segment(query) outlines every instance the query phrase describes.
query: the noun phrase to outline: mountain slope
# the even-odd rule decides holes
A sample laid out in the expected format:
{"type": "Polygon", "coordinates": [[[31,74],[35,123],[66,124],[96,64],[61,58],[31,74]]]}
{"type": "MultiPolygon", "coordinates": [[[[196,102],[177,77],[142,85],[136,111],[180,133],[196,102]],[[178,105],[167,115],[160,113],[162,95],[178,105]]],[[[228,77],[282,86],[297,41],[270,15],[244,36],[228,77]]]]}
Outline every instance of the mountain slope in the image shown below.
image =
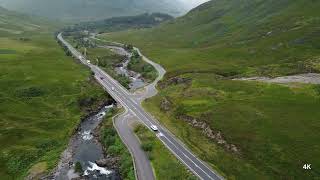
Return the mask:
{"type": "MultiPolygon", "coordinates": [[[[191,65],[195,59],[207,62],[206,71],[214,71],[218,74],[221,70],[221,66],[217,69],[217,65],[223,61],[227,61],[231,64],[235,63],[241,67],[235,72],[228,70],[230,74],[252,75],[257,74],[272,76],[288,74],[308,71],[302,67],[308,66],[316,56],[319,45],[319,36],[320,31],[317,25],[319,21],[317,9],[320,5],[318,1],[309,1],[307,4],[304,0],[288,1],[284,0],[278,1],[274,0],[264,1],[232,1],[228,2],[221,0],[207,3],[193,10],[185,16],[176,20],[153,29],[137,32],[126,32],[119,35],[120,39],[132,39],[139,47],[147,46],[148,42],[156,43],[156,46],[172,48],[173,49],[178,48],[181,50],[190,48],[193,52],[196,48],[196,54],[200,49],[203,54],[208,54],[209,56],[198,55],[189,57],[189,61],[184,59],[183,68],[189,70],[195,68],[191,65]],[[250,69],[249,66],[255,65],[254,69],[250,69]],[[268,72],[260,71],[261,68],[268,72]],[[273,66],[282,69],[277,70],[273,66]],[[277,65],[280,61],[282,66],[277,65]],[[308,59],[308,62],[302,61],[308,59]],[[302,66],[298,63],[301,62],[302,66]]],[[[179,60],[173,60],[168,59],[161,61],[162,64],[177,62],[179,60]]],[[[172,49],[169,53],[179,53],[179,51],[172,52],[172,49]]],[[[168,64],[168,68],[175,67],[168,64]]],[[[145,52],[151,51],[151,47],[145,52]]],[[[228,69],[223,69],[224,73],[228,69]]]]}
{"type": "Polygon", "coordinates": [[[0,0],[0,4],[7,8],[31,14],[36,15],[57,19],[69,20],[80,21],[78,20],[85,21],[103,19],[118,16],[122,16],[135,15],[144,13],[149,12],[158,12],[167,13],[173,15],[179,15],[185,11],[185,5],[178,0],[160,0],[162,1],[154,0],[89,0],[91,1],[85,0],[54,0],[56,1],[48,0],[0,0]]]}
{"type": "Polygon", "coordinates": [[[149,14],[145,13],[147,14],[143,14],[135,16],[129,16],[115,17],[107,19],[96,21],[86,22],[80,23],[64,28],[64,32],[71,31],[80,31],[85,30],[92,31],[100,33],[104,32],[119,31],[129,29],[136,29],[147,28],[155,26],[163,22],[168,21],[173,19],[173,17],[169,15],[160,13],[155,13],[149,14]]]}
{"type": "Polygon", "coordinates": [[[34,177],[29,179],[40,179],[37,175],[44,175],[54,168],[71,135],[78,124],[82,116],[86,116],[90,108],[94,109],[100,104],[104,103],[108,98],[104,91],[93,81],[88,80],[90,75],[89,70],[82,66],[73,62],[72,58],[66,56],[63,50],[54,39],[54,31],[58,26],[47,21],[20,14],[0,8],[0,128],[0,179],[24,179],[30,172],[34,177]],[[84,106],[85,103],[90,106],[84,106]]]}
{"type": "Polygon", "coordinates": [[[185,16],[150,29],[142,30],[134,30],[102,35],[104,39],[131,43],[138,47],[150,58],[163,65],[168,72],[164,80],[159,86],[159,95],[145,102],[145,106],[156,117],[187,144],[199,156],[228,179],[310,179],[319,177],[319,173],[316,169],[308,171],[301,169],[304,163],[310,163],[315,167],[320,167],[318,141],[320,125],[319,100],[320,96],[319,85],[289,84],[285,85],[230,80],[236,77],[251,76],[268,76],[272,77],[293,74],[320,71],[320,34],[319,1],[291,0],[216,0],[204,4],[194,9],[185,16]],[[232,145],[236,146],[238,151],[231,149],[232,145]]]}
{"type": "Polygon", "coordinates": [[[40,31],[44,31],[58,27],[58,26],[62,24],[54,23],[49,23],[48,20],[36,17],[32,17],[22,14],[7,10],[7,9],[0,7],[0,37],[16,36],[17,35],[26,34],[29,32],[40,31]]]}

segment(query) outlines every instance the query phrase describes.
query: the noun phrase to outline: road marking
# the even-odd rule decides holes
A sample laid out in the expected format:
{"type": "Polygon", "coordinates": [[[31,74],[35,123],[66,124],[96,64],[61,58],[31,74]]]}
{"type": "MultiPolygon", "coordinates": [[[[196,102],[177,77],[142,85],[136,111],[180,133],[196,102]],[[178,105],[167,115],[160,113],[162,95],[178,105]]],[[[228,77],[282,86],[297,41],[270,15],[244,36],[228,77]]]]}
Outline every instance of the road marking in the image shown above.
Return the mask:
{"type": "MultiPolygon", "coordinates": [[[[101,75],[102,73],[106,77],[107,81],[102,81],[99,77],[95,76],[98,81],[109,93],[112,96],[126,108],[126,112],[128,108],[133,114],[139,118],[135,112],[128,106],[132,106],[140,116],[140,120],[150,129],[150,128],[145,121],[146,121],[152,124],[156,124],[172,136],[169,136],[188,153],[188,156],[181,150],[169,139],[161,133],[159,133],[159,137],[163,137],[174,146],[175,149],[180,152],[199,169],[207,175],[211,179],[212,177],[210,176],[191,159],[188,157],[191,156],[197,160],[197,162],[201,164],[216,176],[220,179],[219,175],[216,174],[209,168],[200,160],[189,151],[185,146],[175,139],[173,134],[161,126],[159,124],[156,120],[152,119],[152,117],[140,107],[136,108],[135,103],[138,107],[138,104],[130,98],[124,97],[126,99],[122,100],[120,97],[124,95],[122,94],[130,96],[127,90],[123,87],[111,77],[97,66],[89,65],[83,59],[79,59],[78,56],[81,54],[62,38],[61,34],[58,35],[59,40],[63,42],[69,49],[73,55],[77,57],[83,64],[89,66],[93,72],[101,75]],[[111,87],[113,86],[118,88],[121,91],[113,91],[111,87]],[[141,113],[144,112],[145,114],[141,113]]],[[[174,151],[160,138],[159,138],[167,147],[172,152],[187,166],[200,178],[202,177],[197,173],[174,151]]],[[[143,56],[149,62],[150,60],[143,56]]],[[[151,64],[154,65],[154,64],[151,60],[151,64]]]]}
{"type": "Polygon", "coordinates": [[[161,132],[155,135],[158,137],[163,137],[164,136],[161,132]]]}
{"type": "MultiPolygon", "coordinates": [[[[170,140],[166,137],[164,135],[164,139],[165,138],[179,151],[190,161],[199,169],[210,178],[213,178],[208,174],[200,167],[191,159],[183,152],[170,140]]],[[[150,123],[153,124],[153,122],[149,121],[151,120],[139,111],[137,111],[140,115],[141,116],[150,123]]],[[[198,162],[202,164],[203,165],[199,159],[194,156],[193,156],[197,161],[198,162]]],[[[192,155],[191,153],[182,146],[186,151],[187,153],[192,155]]],[[[128,102],[132,103],[132,100],[130,99],[126,101],[128,101],[128,102]]],[[[134,106],[133,105],[134,109],[138,109],[134,106]]],[[[129,110],[134,113],[132,109],[129,110]]],[[[209,168],[205,166],[208,170],[210,170],[209,168]]],[[[148,125],[145,126],[149,127],[148,125]]],[[[218,177],[217,174],[216,176],[218,177]]],[[[215,174],[214,172],[213,174],[215,174]]]]}

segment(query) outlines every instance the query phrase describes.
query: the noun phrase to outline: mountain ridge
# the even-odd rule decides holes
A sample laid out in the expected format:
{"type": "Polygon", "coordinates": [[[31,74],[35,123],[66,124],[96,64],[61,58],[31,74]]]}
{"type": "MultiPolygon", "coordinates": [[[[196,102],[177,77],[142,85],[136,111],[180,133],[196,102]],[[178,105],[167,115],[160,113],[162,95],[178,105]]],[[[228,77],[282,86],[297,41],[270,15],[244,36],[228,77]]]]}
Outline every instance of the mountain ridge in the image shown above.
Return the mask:
{"type": "Polygon", "coordinates": [[[150,29],[126,31],[101,35],[106,40],[132,44],[140,49],[146,56],[160,64],[167,70],[167,74],[159,86],[159,94],[145,102],[144,107],[155,116],[181,139],[201,158],[228,179],[314,179],[320,175],[317,171],[305,171],[302,167],[304,162],[311,162],[314,167],[320,166],[318,142],[319,133],[319,85],[293,83],[285,84],[239,81],[233,78],[264,76],[275,77],[312,72],[320,73],[320,20],[319,15],[320,1],[290,0],[214,0],[206,3],[192,10],[184,16],[150,29]],[[211,128],[213,134],[209,136],[221,139],[211,141],[203,135],[209,132],[208,128],[201,130],[195,122],[201,122],[211,128]],[[240,156],[233,153],[222,144],[234,144],[239,150],[240,156]]]}
{"type": "Polygon", "coordinates": [[[177,16],[183,14],[187,10],[185,6],[181,1],[177,0],[172,1],[168,0],[156,1],[158,0],[143,0],[145,1],[135,0],[132,1],[128,0],[111,0],[113,1],[95,0],[88,1],[86,0],[68,0],[70,1],[60,0],[53,1],[49,0],[27,0],[23,1],[17,0],[0,0],[0,4],[6,8],[33,15],[42,16],[53,19],[57,19],[69,21],[82,21],[99,20],[119,16],[123,16],[136,15],[144,13],[151,13],[156,12],[167,13],[171,15],[177,16]]]}

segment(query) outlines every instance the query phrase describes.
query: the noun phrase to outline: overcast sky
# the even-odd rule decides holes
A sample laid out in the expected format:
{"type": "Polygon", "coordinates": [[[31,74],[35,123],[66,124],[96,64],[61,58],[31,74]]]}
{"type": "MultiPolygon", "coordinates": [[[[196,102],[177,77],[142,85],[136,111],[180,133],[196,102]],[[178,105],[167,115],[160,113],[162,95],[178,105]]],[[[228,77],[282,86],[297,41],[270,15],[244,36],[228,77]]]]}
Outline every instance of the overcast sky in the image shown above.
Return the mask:
{"type": "Polygon", "coordinates": [[[205,2],[210,1],[208,0],[180,0],[183,2],[187,4],[188,6],[193,7],[194,7],[205,2]]]}

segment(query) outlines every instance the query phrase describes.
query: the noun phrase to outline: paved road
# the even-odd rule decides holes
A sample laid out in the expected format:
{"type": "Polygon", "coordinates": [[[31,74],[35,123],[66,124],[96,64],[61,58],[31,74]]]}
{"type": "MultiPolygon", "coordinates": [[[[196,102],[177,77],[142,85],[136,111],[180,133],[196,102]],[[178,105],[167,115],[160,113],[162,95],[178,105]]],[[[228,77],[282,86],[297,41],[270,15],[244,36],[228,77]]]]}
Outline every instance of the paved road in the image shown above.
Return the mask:
{"type": "Polygon", "coordinates": [[[126,144],[134,159],[135,168],[136,174],[139,180],[153,180],[155,179],[152,167],[150,162],[145,152],[142,150],[141,145],[134,133],[132,129],[133,125],[133,124],[137,122],[137,118],[131,113],[127,110],[126,112],[118,116],[114,121],[114,125],[123,142],[126,144]]]}
{"type": "MultiPolygon", "coordinates": [[[[158,126],[159,131],[157,132],[157,136],[170,151],[184,164],[197,176],[201,179],[210,179],[219,180],[224,178],[220,176],[194,155],[192,153],[186,146],[171,133],[166,129],[159,124],[155,119],[142,108],[140,101],[135,98],[135,96],[130,93],[115,80],[103,71],[98,67],[92,64],[88,64],[86,59],[75,49],[63,39],[61,34],[59,34],[58,39],[67,46],[74,56],[78,58],[81,62],[91,68],[91,70],[95,73],[95,77],[102,86],[107,90],[110,95],[124,107],[127,111],[131,113],[135,116],[150,129],[150,125],[154,125],[158,126]]],[[[119,135],[122,136],[122,134],[119,135]]]]}

